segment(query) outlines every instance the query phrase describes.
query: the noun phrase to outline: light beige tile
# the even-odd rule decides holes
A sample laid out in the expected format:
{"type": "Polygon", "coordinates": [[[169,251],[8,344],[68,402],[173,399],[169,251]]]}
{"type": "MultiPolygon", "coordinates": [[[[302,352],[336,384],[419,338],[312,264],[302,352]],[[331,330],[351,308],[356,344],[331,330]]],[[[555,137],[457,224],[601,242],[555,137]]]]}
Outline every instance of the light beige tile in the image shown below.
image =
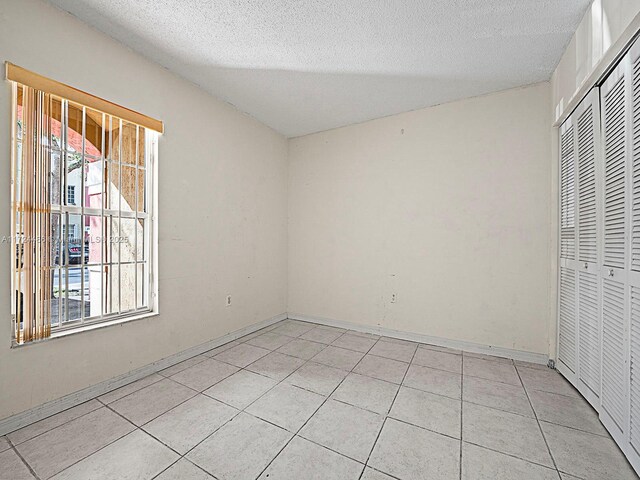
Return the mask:
{"type": "Polygon", "coordinates": [[[251,345],[270,350],[275,350],[288,343],[293,340],[292,338],[284,335],[279,335],[271,332],[267,332],[253,338],[247,341],[246,343],[251,345]]]}
{"type": "Polygon", "coordinates": [[[461,401],[450,398],[406,387],[401,387],[392,406],[389,416],[451,437],[460,438],[461,428],[461,401]]]}
{"type": "Polygon", "coordinates": [[[406,386],[457,399],[461,398],[461,384],[462,376],[458,374],[453,373],[412,364],[408,370],[403,383],[406,386]]]}
{"type": "Polygon", "coordinates": [[[242,343],[242,342],[241,338],[236,340],[232,341],[225,344],[221,345],[206,352],[203,355],[210,357],[214,357],[214,356],[242,343]]]}
{"type": "Polygon", "coordinates": [[[208,359],[210,357],[203,355],[198,355],[160,371],[158,373],[166,377],[169,377],[201,362],[208,359]]]}
{"type": "Polygon", "coordinates": [[[529,480],[558,480],[558,474],[556,470],[538,465],[510,456],[464,442],[463,444],[462,461],[462,480],[514,480],[518,479],[529,480]]]}
{"type": "Polygon", "coordinates": [[[460,355],[462,354],[462,351],[458,349],[448,348],[450,347],[444,347],[436,345],[426,344],[421,344],[420,343],[419,348],[423,348],[440,352],[453,354],[460,355]]]}
{"type": "Polygon", "coordinates": [[[313,361],[319,363],[349,371],[352,370],[365,354],[362,353],[333,346],[329,346],[323,350],[312,358],[313,361]]]}
{"type": "Polygon", "coordinates": [[[469,357],[465,356],[463,364],[463,374],[476,377],[518,386],[522,385],[520,379],[512,363],[507,363],[492,361],[474,357],[469,357]]]}
{"type": "Polygon", "coordinates": [[[308,362],[288,377],[285,382],[313,392],[325,395],[329,395],[347,375],[346,371],[313,362],[308,362]]]}
{"type": "Polygon", "coordinates": [[[411,341],[399,338],[385,336],[381,336],[380,339],[381,341],[403,345],[418,347],[416,346],[420,345],[416,342],[411,341]]]}
{"type": "Polygon", "coordinates": [[[16,453],[11,448],[0,453],[0,478],[7,480],[35,480],[35,477],[33,476],[28,468],[16,453]]]}
{"type": "Polygon", "coordinates": [[[389,341],[383,337],[369,350],[369,354],[370,354],[392,359],[405,362],[410,362],[417,348],[417,344],[409,342],[407,343],[399,343],[396,341],[389,341]]]}
{"type": "Polygon", "coordinates": [[[537,390],[560,394],[575,397],[580,397],[580,395],[567,380],[562,377],[557,371],[549,369],[545,370],[532,369],[528,368],[520,368],[519,373],[523,384],[528,391],[537,390]]]}
{"type": "Polygon", "coordinates": [[[272,324],[268,326],[263,328],[262,330],[270,332],[279,327],[286,324],[288,320],[286,319],[285,319],[272,324]]]}
{"type": "Polygon", "coordinates": [[[140,430],[136,430],[55,476],[53,480],[78,480],[99,479],[138,480],[150,480],[165,469],[179,458],[177,454],[159,442],[140,430]]]}
{"type": "Polygon", "coordinates": [[[188,388],[169,379],[168,378],[137,391],[111,404],[110,407],[136,425],[140,426],[144,424],[197,394],[195,391],[188,388]]]}
{"type": "Polygon", "coordinates": [[[469,376],[464,376],[463,381],[463,399],[466,401],[498,409],[531,417],[535,416],[523,387],[488,380],[481,378],[469,376]]]}
{"type": "Polygon", "coordinates": [[[272,330],[273,334],[274,333],[285,335],[292,337],[298,337],[309,331],[314,328],[314,325],[309,324],[288,322],[272,330]]]}
{"type": "Polygon", "coordinates": [[[264,480],[269,479],[296,480],[302,479],[309,480],[358,480],[363,469],[364,465],[354,461],[299,437],[295,437],[276,458],[259,478],[264,480]]]}
{"type": "Polygon", "coordinates": [[[585,480],[601,480],[606,479],[627,480],[638,480],[636,475],[615,443],[609,438],[541,421],[541,426],[559,471],[573,475],[585,480]]]}
{"type": "Polygon", "coordinates": [[[156,418],[144,426],[143,429],[179,453],[183,455],[192,448],[237,414],[237,410],[209,397],[199,394],[156,418]]]}
{"type": "Polygon", "coordinates": [[[342,331],[336,331],[331,329],[327,329],[322,327],[317,327],[301,335],[299,338],[317,342],[325,344],[330,344],[335,340],[342,335],[342,331]]]}
{"type": "Polygon", "coordinates": [[[174,464],[153,480],[215,480],[214,478],[192,463],[183,458],[174,464]]]}
{"type": "Polygon", "coordinates": [[[462,374],[462,356],[433,350],[424,348],[418,348],[411,363],[419,365],[426,366],[431,368],[443,370],[458,374],[462,374]]]}
{"type": "Polygon", "coordinates": [[[546,371],[550,370],[546,363],[545,364],[541,364],[523,361],[518,360],[514,360],[514,363],[517,369],[519,370],[523,368],[530,368],[538,370],[546,371]]]}
{"type": "Polygon", "coordinates": [[[240,480],[255,479],[286,444],[293,435],[285,430],[247,414],[241,413],[200,444],[185,457],[219,479],[230,480],[240,480]]]}
{"type": "Polygon", "coordinates": [[[115,413],[103,407],[46,432],[15,447],[41,479],[47,479],[112,442],[134,430],[134,426],[115,413]]]}
{"type": "Polygon", "coordinates": [[[379,414],[385,414],[389,411],[398,389],[398,385],[358,374],[350,373],[332,395],[332,398],[379,414]]]}
{"type": "Polygon", "coordinates": [[[353,334],[349,332],[347,332],[335,340],[332,344],[334,346],[365,353],[370,350],[377,341],[377,338],[371,338],[360,335],[353,334]]]}
{"type": "Polygon", "coordinates": [[[333,332],[342,334],[346,333],[347,330],[344,328],[321,324],[318,324],[317,327],[318,328],[324,329],[329,331],[333,331],[333,332]]]}
{"type": "Polygon", "coordinates": [[[400,384],[410,364],[382,357],[371,355],[365,355],[353,370],[356,373],[387,381],[393,383],[400,384]]]}
{"type": "Polygon", "coordinates": [[[247,370],[267,376],[276,380],[281,381],[296,370],[306,362],[302,359],[276,352],[272,352],[246,367],[247,370]]]}
{"type": "Polygon", "coordinates": [[[394,478],[387,475],[383,473],[373,469],[369,467],[366,467],[364,472],[360,480],[395,480],[394,478]]]}
{"type": "Polygon", "coordinates": [[[459,463],[460,455],[460,441],[391,419],[387,419],[369,460],[368,464],[376,469],[403,480],[420,480],[427,479],[450,480],[458,480],[460,473],[459,463]]]}
{"type": "Polygon", "coordinates": [[[2,452],[11,448],[7,439],[5,436],[1,436],[0,439],[0,452],[2,452]]]}
{"type": "Polygon", "coordinates": [[[190,388],[201,392],[220,381],[238,371],[238,367],[210,358],[169,377],[170,379],[190,388]]]}
{"type": "Polygon", "coordinates": [[[302,429],[299,435],[346,456],[359,461],[365,463],[369,455],[384,421],[384,416],[333,400],[328,400],[313,416],[302,429]]]}
{"type": "Polygon", "coordinates": [[[553,468],[553,463],[537,422],[535,419],[474,404],[463,402],[463,440],[472,443],[536,463],[553,468]]]}
{"type": "Polygon", "coordinates": [[[98,397],[98,400],[105,404],[109,404],[132,393],[148,386],[159,381],[163,380],[163,376],[157,374],[153,374],[118,388],[98,397]]]}
{"type": "Polygon", "coordinates": [[[15,446],[17,445],[59,426],[64,424],[74,419],[82,416],[103,406],[101,403],[94,399],[51,416],[8,434],[7,436],[15,446]]]}
{"type": "Polygon", "coordinates": [[[325,399],[325,397],[315,393],[293,386],[283,383],[281,383],[268,392],[248,407],[246,412],[286,429],[292,432],[296,432],[315,412],[325,399]]]}
{"type": "Polygon", "coordinates": [[[301,339],[294,339],[294,340],[279,348],[277,352],[285,354],[306,360],[311,358],[323,350],[327,346],[324,344],[301,339]]]}
{"type": "Polygon", "coordinates": [[[545,421],[597,434],[608,436],[608,434],[601,422],[598,415],[588,402],[582,398],[566,396],[542,391],[533,390],[528,393],[538,418],[545,421]]]}
{"type": "Polygon", "coordinates": [[[260,358],[270,353],[270,350],[250,345],[245,343],[233,347],[215,356],[214,359],[239,367],[243,368],[259,359],[260,358]]]}
{"type": "Polygon", "coordinates": [[[346,330],[348,331],[344,332],[350,335],[354,335],[363,337],[377,340],[381,338],[380,335],[354,330],[346,330]]]}
{"type": "Polygon", "coordinates": [[[269,390],[277,384],[277,381],[262,375],[243,370],[228,377],[205,391],[204,393],[225,403],[239,409],[243,409],[269,390]]]}
{"type": "Polygon", "coordinates": [[[485,354],[468,352],[464,352],[463,354],[465,358],[475,358],[502,363],[510,365],[513,365],[513,359],[498,356],[485,354]]]}

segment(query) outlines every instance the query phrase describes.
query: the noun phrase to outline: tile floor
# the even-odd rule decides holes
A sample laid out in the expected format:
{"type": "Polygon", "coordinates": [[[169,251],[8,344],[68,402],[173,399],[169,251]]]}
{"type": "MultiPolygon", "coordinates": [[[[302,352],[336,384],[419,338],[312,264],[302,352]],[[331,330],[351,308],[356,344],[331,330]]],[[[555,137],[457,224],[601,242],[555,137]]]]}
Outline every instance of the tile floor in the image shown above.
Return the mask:
{"type": "Polygon", "coordinates": [[[344,480],[426,479],[503,480],[521,479],[542,480],[621,480],[637,478],[586,402],[557,373],[545,367],[290,320],[283,321],[0,438],[0,478],[10,480],[30,479],[81,480],[108,479],[206,480],[301,479],[344,480]]]}

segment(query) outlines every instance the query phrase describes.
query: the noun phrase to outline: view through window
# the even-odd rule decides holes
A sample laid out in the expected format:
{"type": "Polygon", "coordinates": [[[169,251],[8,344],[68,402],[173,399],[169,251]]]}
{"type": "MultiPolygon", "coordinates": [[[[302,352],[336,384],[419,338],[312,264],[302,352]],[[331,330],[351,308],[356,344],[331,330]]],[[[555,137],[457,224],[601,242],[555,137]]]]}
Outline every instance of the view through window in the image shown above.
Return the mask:
{"type": "Polygon", "coordinates": [[[152,165],[157,135],[154,131],[59,97],[14,83],[13,200],[15,261],[13,267],[14,314],[16,319],[16,337],[20,338],[27,316],[41,315],[53,331],[150,310],[151,274],[151,223],[152,165]]]}

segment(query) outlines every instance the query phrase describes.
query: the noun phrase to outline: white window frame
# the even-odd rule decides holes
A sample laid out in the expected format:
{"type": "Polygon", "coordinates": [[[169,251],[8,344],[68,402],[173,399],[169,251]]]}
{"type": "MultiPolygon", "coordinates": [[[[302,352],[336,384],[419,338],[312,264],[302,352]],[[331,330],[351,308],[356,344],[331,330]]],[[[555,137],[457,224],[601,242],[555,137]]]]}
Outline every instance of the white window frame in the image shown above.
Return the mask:
{"type": "MultiPolygon", "coordinates": [[[[121,208],[113,210],[106,209],[103,198],[102,207],[97,209],[86,207],[83,200],[79,207],[75,201],[73,205],[64,205],[64,198],[61,198],[61,205],[51,206],[52,213],[69,214],[102,215],[106,213],[118,213],[118,218],[145,218],[145,236],[143,248],[146,253],[146,267],[149,271],[146,289],[146,307],[124,312],[105,314],[103,305],[101,305],[101,315],[84,319],[84,298],[81,305],[82,314],[80,319],[68,321],[64,324],[52,325],[50,337],[38,341],[18,344],[15,338],[15,333],[12,327],[12,348],[16,347],[20,348],[47,340],[81,332],[159,315],[158,300],[158,281],[156,272],[158,263],[158,238],[157,213],[158,197],[157,193],[158,171],[157,163],[159,133],[146,127],[145,136],[145,194],[146,212],[140,216],[137,207],[131,212],[127,212],[123,216],[121,208]]],[[[11,157],[13,165],[16,156],[18,135],[16,101],[18,84],[12,83],[11,157]]],[[[81,292],[84,292],[84,267],[84,241],[81,241],[81,262],[78,266],[81,273],[81,292]]],[[[133,262],[136,275],[135,284],[138,284],[137,278],[138,272],[137,263],[133,262]]],[[[15,249],[13,249],[11,262],[16,263],[15,249]]],[[[138,182],[136,176],[136,199],[138,199],[138,182]]],[[[86,116],[85,112],[88,107],[83,107],[83,123],[86,116]]],[[[62,187],[66,197],[68,191],[67,186],[62,187]]],[[[99,268],[103,269],[104,255],[99,268]]],[[[119,306],[122,297],[119,292],[119,306]]],[[[81,230],[84,237],[84,226],[81,230]]],[[[65,248],[62,243],[59,248],[65,248]]],[[[137,126],[140,130],[145,127],[137,126]]],[[[63,124],[63,131],[67,126],[63,124]]],[[[119,281],[120,292],[122,287],[119,281]]],[[[135,300],[137,306],[137,293],[135,300]]],[[[66,180],[62,180],[63,186],[66,180]]],[[[12,291],[16,288],[12,285],[12,291]]]]}

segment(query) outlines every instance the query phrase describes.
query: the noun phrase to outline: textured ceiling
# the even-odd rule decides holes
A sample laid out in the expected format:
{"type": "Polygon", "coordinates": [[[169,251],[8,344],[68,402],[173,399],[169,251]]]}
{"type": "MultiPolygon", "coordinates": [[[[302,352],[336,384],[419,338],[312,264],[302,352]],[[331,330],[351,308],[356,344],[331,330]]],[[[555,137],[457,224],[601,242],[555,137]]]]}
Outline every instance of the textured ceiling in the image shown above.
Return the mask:
{"type": "Polygon", "coordinates": [[[454,100],[548,80],[591,0],[212,0],[49,0],[54,4],[232,104],[287,136],[297,136],[454,100]]]}

